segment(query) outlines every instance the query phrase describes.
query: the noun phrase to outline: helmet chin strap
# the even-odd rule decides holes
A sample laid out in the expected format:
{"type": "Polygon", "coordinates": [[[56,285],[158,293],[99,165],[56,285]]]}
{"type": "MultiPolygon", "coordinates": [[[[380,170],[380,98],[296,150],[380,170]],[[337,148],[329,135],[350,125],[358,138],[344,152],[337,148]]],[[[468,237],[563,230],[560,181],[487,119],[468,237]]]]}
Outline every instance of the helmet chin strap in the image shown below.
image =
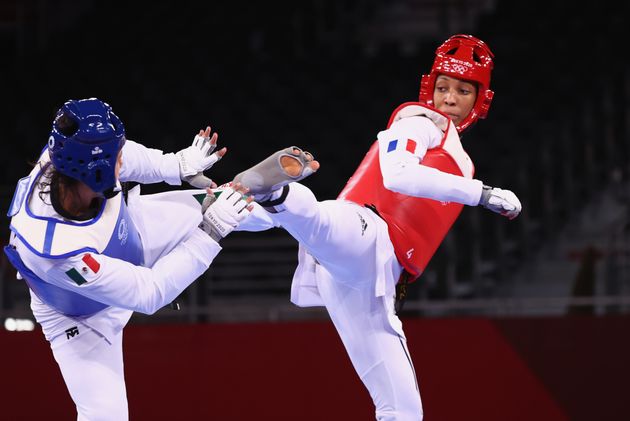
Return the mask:
{"type": "Polygon", "coordinates": [[[121,185],[119,180],[116,180],[116,181],[115,185],[107,189],[102,192],[103,196],[107,199],[110,199],[114,197],[120,192],[122,191],[122,185],[121,185]]]}

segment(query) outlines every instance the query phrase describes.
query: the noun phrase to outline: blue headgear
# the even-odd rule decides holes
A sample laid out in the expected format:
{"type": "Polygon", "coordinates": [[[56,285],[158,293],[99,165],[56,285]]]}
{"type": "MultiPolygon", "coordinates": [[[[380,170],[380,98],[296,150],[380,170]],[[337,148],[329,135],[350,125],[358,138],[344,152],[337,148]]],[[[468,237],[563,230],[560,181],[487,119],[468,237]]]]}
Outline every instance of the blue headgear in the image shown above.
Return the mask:
{"type": "Polygon", "coordinates": [[[101,193],[114,187],[116,183],[115,170],[118,153],[125,143],[125,131],[122,122],[112,111],[108,104],[95,98],[80,100],[69,100],[58,110],[48,141],[48,148],[52,163],[56,170],[63,174],[81,181],[89,186],[93,191],[101,193]],[[59,125],[63,116],[64,124],[59,125]]]}

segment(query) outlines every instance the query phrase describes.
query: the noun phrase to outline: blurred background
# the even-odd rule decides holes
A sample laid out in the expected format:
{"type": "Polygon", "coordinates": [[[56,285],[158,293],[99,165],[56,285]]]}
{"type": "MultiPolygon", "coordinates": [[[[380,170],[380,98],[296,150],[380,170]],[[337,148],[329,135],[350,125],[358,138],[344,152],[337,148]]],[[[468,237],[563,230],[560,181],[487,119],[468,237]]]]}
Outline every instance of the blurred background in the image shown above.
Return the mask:
{"type": "MultiPolygon", "coordinates": [[[[220,184],[282,147],[295,144],[310,150],[322,164],[320,172],[304,181],[322,201],[335,198],[399,103],[417,100],[421,74],[429,71],[437,45],[454,33],[470,33],[486,41],[496,56],[491,88],[496,92],[489,116],[463,137],[463,143],[476,165],[476,176],[487,184],[512,189],[523,202],[523,214],[513,222],[481,209],[466,207],[420,279],[412,285],[401,317],[405,321],[417,370],[423,380],[424,344],[432,339],[425,331],[446,322],[455,336],[441,344],[446,348],[484,345],[495,351],[497,344],[481,333],[465,341],[457,337],[476,323],[490,326],[488,335],[507,345],[559,411],[527,416],[527,394],[514,384],[514,394],[523,399],[505,405],[511,413],[486,411],[466,419],[625,419],[618,413],[630,370],[627,358],[630,301],[630,61],[626,60],[629,10],[628,2],[594,2],[579,7],[568,1],[450,0],[328,0],[235,2],[46,0],[1,0],[0,13],[2,153],[0,157],[0,205],[7,210],[17,180],[28,172],[46,140],[55,111],[68,99],[96,97],[109,103],[125,124],[128,138],[171,153],[188,146],[196,132],[208,124],[219,133],[219,143],[230,148],[227,156],[209,174],[220,184]]],[[[131,324],[137,333],[180,326],[179,334],[203,323],[204,329],[252,330],[306,326],[330,330],[324,308],[299,309],[289,303],[290,282],[297,263],[297,242],[280,229],[259,233],[234,233],[222,242],[224,249],[208,271],[179,297],[181,311],[165,308],[152,316],[134,315],[131,324]]],[[[0,338],[5,354],[13,339],[7,332],[38,329],[30,312],[28,290],[2,255],[0,283],[0,315],[6,331],[0,338]]],[[[428,375],[424,405],[436,420],[463,418],[444,416],[450,403],[441,401],[428,375]]],[[[480,362],[455,356],[440,365],[470,394],[457,374],[480,362]]],[[[371,419],[366,417],[286,415],[260,419],[371,419]]],[[[491,393],[506,393],[510,381],[498,378],[491,393]]],[[[160,184],[142,187],[145,194],[174,188],[160,184]]],[[[330,338],[340,351],[329,358],[345,358],[338,339],[330,338]]],[[[39,335],[33,345],[50,354],[39,335]]],[[[3,242],[8,242],[8,217],[4,221],[3,242]]],[[[497,359],[480,349],[489,366],[497,359]]],[[[202,419],[249,419],[234,415],[202,419]]],[[[480,381],[488,373],[482,370],[470,384],[480,381]]],[[[364,394],[359,383],[349,388],[364,394]]],[[[471,399],[470,408],[484,399],[471,399]]],[[[360,404],[369,409],[369,399],[360,404]]]]}

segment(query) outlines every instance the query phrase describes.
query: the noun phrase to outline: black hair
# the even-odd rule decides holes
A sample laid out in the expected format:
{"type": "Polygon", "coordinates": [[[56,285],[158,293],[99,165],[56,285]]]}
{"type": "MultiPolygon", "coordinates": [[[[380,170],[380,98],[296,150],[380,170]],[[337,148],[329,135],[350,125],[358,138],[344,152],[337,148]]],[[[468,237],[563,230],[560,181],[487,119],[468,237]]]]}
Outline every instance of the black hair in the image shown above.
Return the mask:
{"type": "Polygon", "coordinates": [[[61,113],[55,120],[55,125],[60,133],[67,137],[72,136],[78,131],[79,125],[77,121],[69,115],[65,113],[61,113]]]}
{"type": "Polygon", "coordinates": [[[43,202],[49,204],[53,203],[45,201],[47,196],[56,195],[59,193],[59,186],[63,185],[66,191],[73,191],[78,184],[79,180],[58,172],[50,162],[45,164],[38,164],[42,170],[42,174],[40,178],[37,182],[37,185],[39,189],[38,195],[43,202]]]}

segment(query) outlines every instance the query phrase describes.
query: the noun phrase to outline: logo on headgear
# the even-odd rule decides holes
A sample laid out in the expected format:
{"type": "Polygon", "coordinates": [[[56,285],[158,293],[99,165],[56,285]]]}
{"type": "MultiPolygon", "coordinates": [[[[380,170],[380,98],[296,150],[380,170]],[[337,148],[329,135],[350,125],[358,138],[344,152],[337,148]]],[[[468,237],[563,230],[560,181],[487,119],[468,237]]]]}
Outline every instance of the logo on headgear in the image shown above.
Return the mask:
{"type": "Polygon", "coordinates": [[[464,66],[460,64],[453,64],[452,67],[455,72],[462,74],[467,71],[467,68],[464,66]]]}
{"type": "Polygon", "coordinates": [[[48,146],[50,149],[54,148],[55,142],[55,140],[53,136],[50,136],[48,140],[48,146]]]}
{"type": "Polygon", "coordinates": [[[125,219],[121,219],[118,229],[118,238],[120,241],[121,245],[123,245],[126,243],[128,236],[128,229],[127,224],[125,219]]]}
{"type": "Polygon", "coordinates": [[[91,154],[93,155],[100,154],[104,151],[98,146],[96,146],[92,149],[91,154]]]}
{"type": "Polygon", "coordinates": [[[110,165],[109,161],[108,161],[104,159],[99,159],[95,161],[90,161],[87,166],[88,170],[92,170],[94,168],[98,166],[105,166],[109,167],[110,165]]]}

